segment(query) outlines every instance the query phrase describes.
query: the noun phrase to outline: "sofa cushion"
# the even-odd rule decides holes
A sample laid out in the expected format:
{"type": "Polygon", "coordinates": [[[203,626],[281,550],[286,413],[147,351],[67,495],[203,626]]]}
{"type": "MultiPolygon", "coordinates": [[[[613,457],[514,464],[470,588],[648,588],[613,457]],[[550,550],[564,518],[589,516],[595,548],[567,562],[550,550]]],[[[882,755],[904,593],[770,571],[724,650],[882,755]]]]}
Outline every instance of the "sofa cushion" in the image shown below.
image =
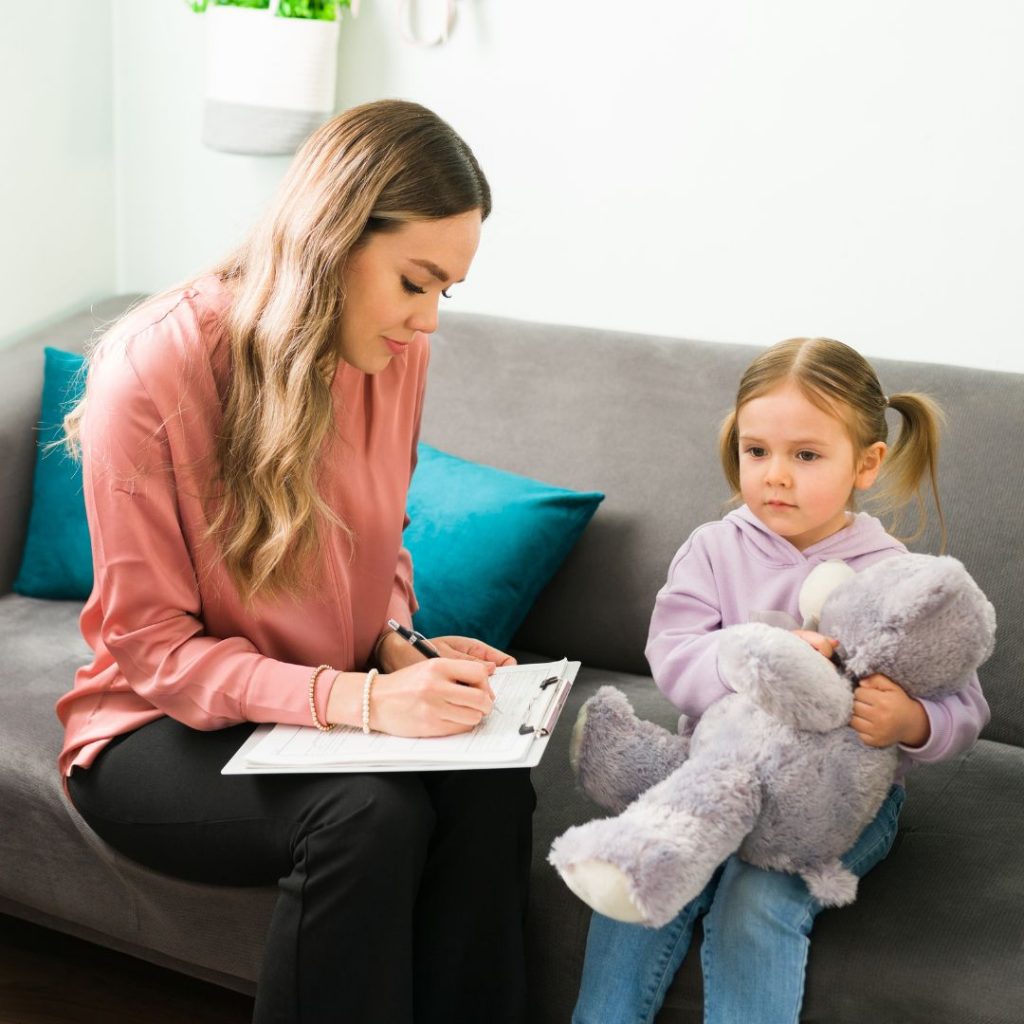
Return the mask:
{"type": "Polygon", "coordinates": [[[417,629],[429,636],[457,634],[475,637],[504,650],[540,592],[574,545],[605,495],[593,492],[577,492],[452,456],[421,443],[408,499],[409,524],[403,538],[413,560],[415,589],[420,608],[413,618],[417,629]]]}
{"type": "Polygon", "coordinates": [[[17,826],[0,828],[0,909],[67,928],[73,933],[108,939],[115,948],[188,969],[207,977],[235,977],[254,982],[276,893],[272,887],[258,890],[190,884],[143,868],[111,850],[88,828],[65,797],[57,763],[63,733],[53,707],[70,686],[76,669],[91,657],[78,629],[80,603],[39,600],[11,594],[0,597],[0,648],[5,652],[0,671],[0,720],[4,723],[0,754],[0,802],[4,821],[17,826]]]}
{"type": "MultiPolygon", "coordinates": [[[[1024,750],[983,740],[972,753],[951,763],[917,768],[908,777],[908,798],[893,854],[863,881],[858,901],[851,907],[823,912],[816,925],[803,1019],[840,1023],[898,1019],[913,1024],[1009,1024],[1024,1004],[1024,979],[1015,968],[1024,939],[1018,852],[1024,848],[1024,816],[1020,812],[1020,781],[1024,774],[1024,750]],[[850,985],[851,976],[872,977],[872,986],[850,985]]],[[[52,707],[88,654],[76,627],[80,605],[8,595],[0,599],[0,641],[6,656],[0,688],[0,715],[8,725],[0,752],[0,805],[17,828],[0,829],[0,907],[109,941],[115,947],[208,976],[237,979],[239,988],[250,990],[258,971],[275,891],[192,885],[142,868],[105,847],[84,825],[64,797],[56,767],[61,731],[52,707]]],[[[534,779],[538,797],[528,931],[533,1015],[538,1024],[568,1020],[582,969],[589,910],[573,896],[544,858],[551,841],[565,829],[602,813],[575,788],[567,759],[571,726],[582,702],[604,683],[620,686],[641,714],[671,728],[677,714],[646,677],[583,667],[534,779]]],[[[662,1024],[695,1024],[701,1020],[699,953],[696,940],[658,1018],[662,1024]]]]}

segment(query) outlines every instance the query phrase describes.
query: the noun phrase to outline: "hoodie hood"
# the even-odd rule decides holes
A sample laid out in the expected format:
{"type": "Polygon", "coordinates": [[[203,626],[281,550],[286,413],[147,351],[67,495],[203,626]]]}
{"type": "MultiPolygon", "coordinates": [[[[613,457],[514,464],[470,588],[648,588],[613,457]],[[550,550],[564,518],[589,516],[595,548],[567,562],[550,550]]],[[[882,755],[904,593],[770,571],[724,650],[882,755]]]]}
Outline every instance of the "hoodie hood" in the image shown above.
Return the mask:
{"type": "Polygon", "coordinates": [[[886,532],[878,519],[866,513],[853,513],[847,526],[802,551],[798,549],[789,541],[768,528],[747,506],[743,505],[725,517],[725,521],[734,525],[740,532],[751,556],[766,564],[780,567],[809,563],[813,564],[831,559],[847,560],[874,555],[884,551],[906,551],[905,546],[886,532]]]}

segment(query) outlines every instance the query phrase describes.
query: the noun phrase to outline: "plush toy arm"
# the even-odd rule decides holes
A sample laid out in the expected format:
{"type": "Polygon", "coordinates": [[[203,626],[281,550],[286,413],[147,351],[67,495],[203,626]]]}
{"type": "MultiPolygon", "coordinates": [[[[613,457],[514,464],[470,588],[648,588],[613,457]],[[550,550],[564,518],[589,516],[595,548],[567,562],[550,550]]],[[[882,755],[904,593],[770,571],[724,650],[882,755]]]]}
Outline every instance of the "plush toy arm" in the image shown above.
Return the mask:
{"type": "Polygon", "coordinates": [[[570,748],[570,760],[580,786],[600,807],[619,813],[641,794],[673,772],[687,757],[690,737],[672,733],[654,723],[638,719],[625,696],[614,687],[604,686],[581,707],[573,732],[570,748]]]}
{"type": "Polygon", "coordinates": [[[571,828],[554,842],[548,857],[569,887],[593,909],[614,919],[656,927],[666,924],[705,887],[719,864],[738,848],[756,820],[761,806],[761,787],[753,762],[737,762],[732,756],[690,760],[631,805],[622,815],[571,828]]]}
{"type": "Polygon", "coordinates": [[[831,662],[805,642],[788,631],[760,623],[749,623],[723,629],[719,649],[719,670],[723,678],[739,693],[745,694],[751,701],[777,719],[795,728],[815,732],[827,732],[847,724],[852,714],[852,689],[831,662]]]}

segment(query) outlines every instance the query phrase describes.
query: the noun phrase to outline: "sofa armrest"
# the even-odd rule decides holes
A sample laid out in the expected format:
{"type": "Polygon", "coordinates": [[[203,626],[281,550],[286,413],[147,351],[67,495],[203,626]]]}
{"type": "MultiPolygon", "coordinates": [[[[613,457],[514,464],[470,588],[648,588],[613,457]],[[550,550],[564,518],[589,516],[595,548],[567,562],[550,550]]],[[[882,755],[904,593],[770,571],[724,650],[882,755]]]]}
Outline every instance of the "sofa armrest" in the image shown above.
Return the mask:
{"type": "Polygon", "coordinates": [[[24,343],[0,351],[0,594],[9,592],[18,571],[26,534],[31,503],[33,471],[43,375],[43,347],[24,343]]]}

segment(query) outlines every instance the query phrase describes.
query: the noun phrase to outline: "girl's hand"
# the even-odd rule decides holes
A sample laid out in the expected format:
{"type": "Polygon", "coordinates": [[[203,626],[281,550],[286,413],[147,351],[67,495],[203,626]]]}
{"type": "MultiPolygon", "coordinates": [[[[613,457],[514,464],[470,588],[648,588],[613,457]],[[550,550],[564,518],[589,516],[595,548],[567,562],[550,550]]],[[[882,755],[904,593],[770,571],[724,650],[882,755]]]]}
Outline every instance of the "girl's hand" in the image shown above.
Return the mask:
{"type": "Polygon", "coordinates": [[[819,633],[807,630],[798,629],[790,631],[795,635],[809,644],[827,659],[831,658],[838,644],[838,639],[827,637],[819,633]]]}
{"type": "Polygon", "coordinates": [[[854,710],[849,724],[857,732],[864,745],[880,748],[899,743],[912,747],[921,747],[931,737],[930,722],[922,703],[909,696],[896,682],[881,674],[875,674],[861,679],[854,693],[854,710]]]}
{"type": "Polygon", "coordinates": [[[494,701],[488,678],[494,668],[487,661],[462,658],[424,658],[418,655],[420,659],[414,664],[378,677],[371,690],[370,711],[370,728],[376,731],[404,737],[423,737],[451,735],[471,730],[491,711],[494,701]]]}

